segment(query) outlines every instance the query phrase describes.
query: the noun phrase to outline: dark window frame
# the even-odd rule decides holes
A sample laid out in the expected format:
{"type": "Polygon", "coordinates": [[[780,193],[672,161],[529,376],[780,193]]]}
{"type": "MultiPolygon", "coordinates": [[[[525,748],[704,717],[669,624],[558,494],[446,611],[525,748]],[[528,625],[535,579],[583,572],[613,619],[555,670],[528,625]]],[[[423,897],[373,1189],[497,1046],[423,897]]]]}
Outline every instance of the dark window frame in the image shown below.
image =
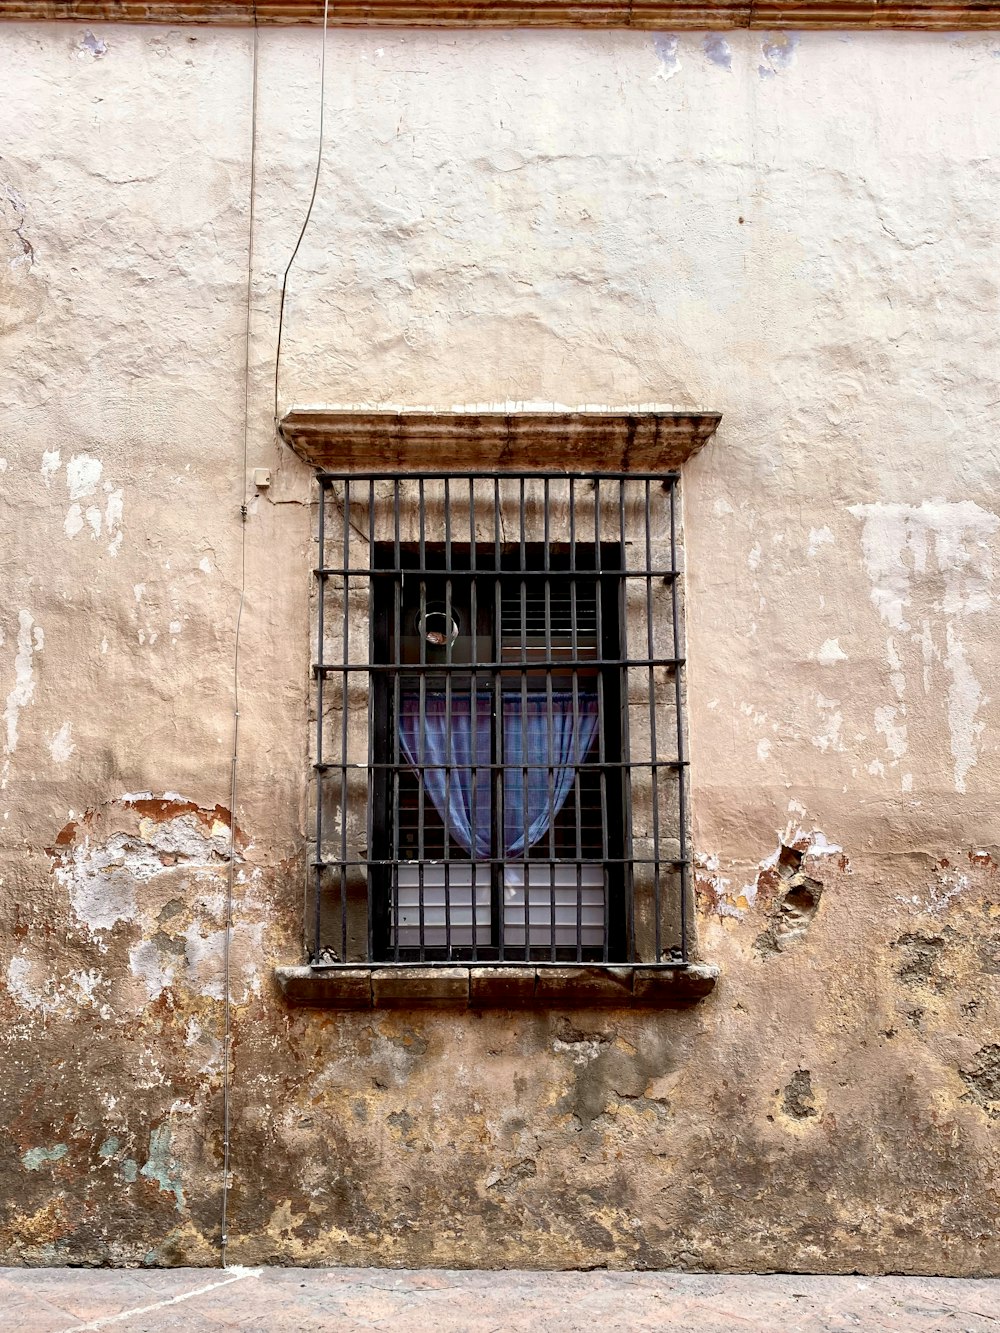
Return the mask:
{"type": "MultiPolygon", "coordinates": [[[[511,963],[683,965],[688,955],[687,765],[684,726],[678,556],[678,474],[495,472],[351,473],[320,472],[320,539],[316,716],[316,830],[310,958],[314,966],[511,963]],[[582,570],[557,568],[566,550],[579,555],[585,540],[573,530],[576,499],[590,491],[595,559],[588,573],[603,588],[598,603],[619,638],[602,631],[597,672],[612,700],[604,700],[600,729],[602,787],[611,773],[620,788],[604,800],[608,814],[622,813],[617,847],[611,832],[605,857],[605,930],[601,949],[584,948],[579,931],[571,949],[556,944],[554,897],[548,946],[533,944],[526,924],[521,948],[505,946],[499,897],[497,846],[492,847],[490,940],[480,948],[475,930],[472,946],[424,947],[424,904],[419,912],[421,945],[400,949],[393,879],[401,858],[386,842],[398,811],[400,758],[397,726],[399,666],[388,647],[397,631],[398,606],[378,588],[400,577],[407,560],[427,577],[438,560],[453,583],[471,573],[454,560],[457,552],[477,567],[483,558],[515,562],[514,578],[552,580],[582,570]],[[464,486],[472,498],[472,538],[476,532],[475,513],[477,498],[493,490],[494,539],[460,542],[452,529],[450,500],[464,486]],[[646,770],[652,785],[652,855],[641,859],[633,852],[631,791],[634,771],[646,770]],[[367,764],[348,761],[349,694],[360,672],[368,680],[367,764]],[[651,731],[649,759],[637,763],[628,738],[634,680],[647,675],[651,731]],[[664,760],[656,749],[656,693],[671,681],[675,721],[674,753],[664,760]],[[324,684],[332,679],[340,685],[341,746],[336,762],[327,759],[324,732],[324,684]],[[352,598],[366,584],[369,627],[366,662],[354,660],[348,648],[352,598]],[[664,858],[660,845],[658,785],[674,780],[676,857],[664,858]],[[367,837],[356,855],[349,854],[348,822],[358,795],[352,774],[364,768],[367,785],[367,837]],[[669,585],[671,652],[657,652],[654,643],[653,588],[669,585]],[[669,563],[664,567],[652,558],[650,506],[663,500],[669,534],[669,563]],[[336,584],[341,591],[342,647],[338,662],[328,659],[324,625],[329,623],[329,593],[336,584]],[[644,592],[646,641],[638,653],[628,648],[629,596],[637,584],[644,592]],[[549,529],[550,485],[569,492],[569,538],[553,541],[549,529]],[[500,532],[500,486],[513,483],[520,489],[516,540],[500,532]],[[526,489],[544,495],[544,543],[529,539],[525,512],[526,489]],[[330,856],[324,830],[330,774],[340,789],[333,822],[339,827],[339,845],[330,856]],[[418,489],[419,535],[411,541],[401,538],[407,487],[418,489]],[[443,487],[443,521],[429,522],[426,493],[443,487]],[[632,875],[641,863],[650,885],[644,906],[637,898],[632,875]],[[600,519],[610,502],[620,521],[606,542],[600,519]],[[377,537],[376,508],[388,513],[394,538],[377,537]],[[669,896],[676,927],[664,941],[664,897],[669,896]],[[339,534],[327,537],[327,508],[340,510],[339,534]],[[367,545],[367,562],[351,558],[352,533],[367,545]],[[666,672],[667,684],[657,687],[653,676],[666,672]],[[538,548],[543,567],[529,568],[538,548]],[[396,943],[388,920],[396,911],[396,943]],[[392,500],[385,501],[384,486],[392,485],[392,500]]],[[[498,650],[478,671],[495,676],[512,667],[498,650]]],[[[500,587],[500,570],[475,571],[500,587]]],[[[465,675],[474,677],[469,698],[477,691],[476,671],[466,664],[465,675]]],[[[554,670],[550,643],[545,657],[554,670]]]]}
{"type": "MultiPolygon", "coordinates": [[[[395,627],[406,642],[408,623],[440,610],[443,624],[476,614],[475,632],[437,649],[423,644],[411,678],[424,679],[425,697],[445,694],[445,707],[475,693],[490,706],[490,754],[477,757],[471,785],[474,803],[477,775],[497,775],[497,790],[490,809],[491,829],[489,857],[462,849],[433,804],[424,794],[420,770],[399,754],[398,712],[408,692],[407,673],[379,673],[374,680],[371,865],[374,951],[378,958],[394,962],[607,962],[623,953],[625,929],[625,811],[622,779],[620,631],[620,542],[603,542],[600,554],[532,542],[476,545],[425,541],[423,557],[417,544],[376,543],[374,565],[379,571],[373,601],[374,661],[382,665],[402,665],[409,659],[396,651],[395,627]],[[506,699],[519,703],[523,735],[525,702],[544,693],[550,730],[554,693],[571,695],[577,728],[581,700],[593,695],[600,713],[594,736],[574,774],[570,793],[540,839],[514,858],[502,850],[503,780],[509,771],[527,772],[504,753],[504,727],[498,724],[506,699]],[[401,945],[399,923],[399,868],[417,867],[419,920],[424,920],[424,865],[443,867],[445,908],[444,942],[401,945]],[[550,867],[550,912],[547,943],[534,943],[526,920],[521,947],[506,938],[504,900],[505,872],[521,865],[526,880],[534,867],[550,867]],[[452,868],[454,864],[488,868],[491,916],[485,933],[470,921],[471,941],[451,941],[452,868]],[[605,867],[603,944],[582,943],[583,868],[605,867]],[[558,943],[555,876],[557,868],[573,867],[576,878],[576,940],[558,943]],[[565,590],[570,646],[555,644],[553,605],[565,590]],[[580,593],[594,594],[593,643],[577,620],[580,593]],[[417,855],[410,855],[402,834],[409,798],[415,799],[417,855]],[[527,633],[540,589],[542,593],[542,635],[527,633]],[[550,667],[530,668],[538,637],[550,667]],[[587,817],[597,818],[598,847],[587,837],[587,817]],[[441,681],[439,667],[447,671],[467,661],[468,667],[441,681]],[[594,654],[607,665],[593,665],[594,654]]],[[[549,802],[556,765],[549,764],[549,802]]],[[[530,892],[521,909],[528,912],[530,892]]]]}

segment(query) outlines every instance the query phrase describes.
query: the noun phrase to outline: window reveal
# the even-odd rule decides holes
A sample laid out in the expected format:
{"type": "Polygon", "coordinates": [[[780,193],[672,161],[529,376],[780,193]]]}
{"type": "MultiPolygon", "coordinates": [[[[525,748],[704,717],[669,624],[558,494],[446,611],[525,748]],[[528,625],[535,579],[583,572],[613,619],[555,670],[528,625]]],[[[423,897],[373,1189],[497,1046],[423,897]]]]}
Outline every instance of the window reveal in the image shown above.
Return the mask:
{"type": "Polygon", "coordinates": [[[311,952],[314,963],[384,962],[677,963],[686,957],[686,849],[676,476],[438,474],[412,478],[321,473],[316,742],[316,847],[311,952]]]}

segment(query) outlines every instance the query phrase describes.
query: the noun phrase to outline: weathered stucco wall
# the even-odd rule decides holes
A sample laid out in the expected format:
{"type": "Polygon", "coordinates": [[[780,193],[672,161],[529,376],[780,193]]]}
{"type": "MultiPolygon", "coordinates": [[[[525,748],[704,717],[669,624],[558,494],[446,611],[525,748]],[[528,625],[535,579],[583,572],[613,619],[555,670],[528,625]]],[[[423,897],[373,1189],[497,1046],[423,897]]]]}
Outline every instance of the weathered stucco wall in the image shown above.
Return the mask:
{"type": "Polygon", "coordinates": [[[274,351],[279,284],[309,197],[317,114],[318,32],[270,31],[261,36],[247,458],[275,478],[241,523],[252,37],[244,31],[5,26],[0,199],[3,544],[2,727],[2,1257],[9,1263],[215,1263],[221,1201],[221,1036],[236,625],[245,537],[232,986],[234,1021],[230,1261],[998,1272],[996,1128],[1000,1105],[996,620],[1000,42],[995,35],[331,33],[324,165],[311,227],[290,282],[280,404],[658,404],[723,411],[720,433],[685,475],[692,754],[701,955],[722,965],[717,993],[689,1013],[339,1014],[285,1009],[269,969],[299,959],[304,868],[311,512],[308,470],[273,440],[274,351]]]}

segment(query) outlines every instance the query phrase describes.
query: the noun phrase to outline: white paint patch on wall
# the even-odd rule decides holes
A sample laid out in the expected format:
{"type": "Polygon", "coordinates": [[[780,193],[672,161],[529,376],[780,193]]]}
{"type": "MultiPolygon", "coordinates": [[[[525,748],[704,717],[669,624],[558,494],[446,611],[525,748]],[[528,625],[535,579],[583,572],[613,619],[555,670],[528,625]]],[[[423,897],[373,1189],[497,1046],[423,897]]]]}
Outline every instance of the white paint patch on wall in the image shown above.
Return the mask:
{"type": "MultiPolygon", "coordinates": [[[[224,996],[224,971],[226,931],[221,929],[202,935],[197,922],[191,922],[185,933],[185,960],[188,986],[199,994],[220,1001],[224,996]]],[[[263,923],[252,924],[240,923],[233,926],[230,939],[230,956],[240,958],[239,976],[243,987],[232,991],[232,1001],[237,1004],[246,1004],[252,995],[260,994],[261,984],[257,961],[263,957],[263,923]]]]}
{"type": "Polygon", "coordinates": [[[11,998],[23,1009],[47,1015],[60,1012],[64,1006],[58,995],[52,993],[52,984],[50,979],[40,986],[33,975],[34,969],[31,960],[22,954],[18,954],[10,959],[6,972],[6,985],[11,998]]]}
{"type": "Polygon", "coordinates": [[[815,701],[817,707],[824,716],[827,729],[811,738],[813,744],[822,751],[833,750],[843,750],[844,746],[842,737],[843,719],[840,700],[827,698],[817,693],[815,701]]]}
{"type": "Polygon", "coordinates": [[[841,649],[837,638],[825,640],[817,654],[817,661],[824,666],[831,666],[839,662],[848,660],[848,655],[841,649]]]}
{"type": "MultiPolygon", "coordinates": [[[[121,526],[123,517],[124,499],[122,489],[113,487],[111,482],[105,481],[103,487],[105,498],[103,512],[99,503],[84,506],[79,502],[95,494],[103,472],[101,461],[88,455],[73,455],[66,469],[66,482],[71,503],[64,521],[64,531],[70,541],[89,525],[93,540],[99,540],[103,533],[108,540],[107,551],[112,557],[117,556],[123,537],[121,526]]],[[[59,468],[59,453],[43,453],[42,473],[48,486],[51,475],[59,468]]]]}
{"type": "Polygon", "coordinates": [[[977,763],[983,725],[977,718],[985,697],[971,665],[963,622],[993,609],[994,550],[1000,517],[973,502],[933,500],[914,505],[878,503],[849,506],[849,513],[863,521],[861,541],[864,565],[871,583],[871,599],[883,622],[895,633],[887,637],[886,658],[898,707],[875,709],[875,727],[885,736],[888,751],[897,762],[907,750],[907,728],[896,718],[905,714],[906,677],[900,647],[902,635],[908,635],[920,658],[919,667],[925,696],[931,696],[934,664],[942,661],[948,676],[946,712],[953,766],[954,790],[965,793],[969,772],[977,763]],[[921,602],[918,628],[911,624],[913,602],[921,602]]]}
{"type": "Polygon", "coordinates": [[[886,747],[895,759],[900,759],[906,755],[908,747],[907,730],[905,723],[896,723],[898,709],[892,706],[886,706],[875,709],[874,718],[876,730],[885,737],[886,747]]]}
{"type": "Polygon", "coordinates": [[[72,724],[67,720],[53,736],[49,743],[50,752],[54,761],[58,763],[66,763],[77,748],[72,740],[72,724]]]}
{"type": "Polygon", "coordinates": [[[817,529],[810,529],[808,541],[807,553],[810,558],[814,557],[823,545],[834,545],[834,534],[828,526],[817,529]]]}
{"type": "Polygon", "coordinates": [[[117,556],[123,537],[121,529],[124,505],[123,492],[120,488],[110,490],[107,496],[105,511],[105,522],[106,534],[110,539],[107,552],[112,556],[117,556]]]}
{"type": "Polygon", "coordinates": [[[965,792],[967,775],[978,759],[978,743],[985,725],[976,718],[983,699],[983,692],[968,663],[965,647],[950,622],[946,627],[946,646],[945,665],[951,676],[951,685],[949,689],[947,711],[956,791],[965,792]]]}
{"type": "Polygon", "coordinates": [[[52,478],[59,469],[61,465],[61,457],[59,449],[51,451],[43,451],[41,463],[41,474],[46,486],[50,488],[52,478]]]}
{"type": "Polygon", "coordinates": [[[72,457],[66,468],[66,480],[70,501],[76,501],[90,496],[95,492],[100,481],[103,465],[100,460],[85,454],[80,454],[72,457]]]}
{"type": "Polygon", "coordinates": [[[140,980],[146,989],[148,1000],[153,1003],[164,990],[172,984],[174,979],[174,970],[169,964],[165,965],[160,952],[153,941],[148,939],[140,941],[129,949],[129,966],[133,976],[140,980]]]}
{"type": "Polygon", "coordinates": [[[6,724],[5,750],[8,755],[13,753],[18,743],[18,727],[20,712],[32,702],[35,689],[33,665],[34,654],[44,648],[44,634],[40,626],[36,626],[29,611],[23,609],[19,611],[18,624],[17,649],[14,663],[15,677],[14,685],[7,696],[4,716],[6,724]]]}
{"type": "Polygon", "coordinates": [[[69,1015],[85,1008],[96,1008],[104,1019],[110,1019],[112,1015],[110,1007],[99,1000],[98,991],[107,987],[107,978],[97,969],[78,970],[61,979],[51,974],[49,960],[21,952],[12,957],[7,967],[5,980],[9,995],[21,1009],[46,1017],[54,1015],[69,1015]]]}

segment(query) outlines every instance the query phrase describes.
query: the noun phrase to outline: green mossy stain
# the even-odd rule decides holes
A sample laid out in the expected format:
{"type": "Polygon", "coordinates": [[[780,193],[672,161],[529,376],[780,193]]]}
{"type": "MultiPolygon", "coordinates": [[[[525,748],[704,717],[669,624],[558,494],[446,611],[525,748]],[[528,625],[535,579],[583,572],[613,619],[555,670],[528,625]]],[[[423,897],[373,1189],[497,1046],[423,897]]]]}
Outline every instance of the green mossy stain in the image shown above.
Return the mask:
{"type": "Polygon", "coordinates": [[[55,1162],[65,1157],[68,1152],[68,1146],[64,1144],[58,1144],[51,1148],[38,1147],[27,1150],[22,1156],[21,1160],[27,1170],[35,1171],[40,1169],[44,1164],[55,1162]]]}
{"type": "Polygon", "coordinates": [[[170,1151],[171,1134],[169,1126],[162,1125],[150,1133],[149,1159],[141,1169],[140,1175],[157,1183],[162,1192],[172,1193],[175,1197],[177,1210],[182,1210],[185,1203],[184,1194],[179,1175],[179,1164],[172,1157],[170,1151]]]}
{"type": "Polygon", "coordinates": [[[118,1150],[119,1146],[119,1140],[113,1136],[107,1139],[100,1147],[98,1151],[100,1157],[106,1159],[114,1157],[118,1150]]]}

